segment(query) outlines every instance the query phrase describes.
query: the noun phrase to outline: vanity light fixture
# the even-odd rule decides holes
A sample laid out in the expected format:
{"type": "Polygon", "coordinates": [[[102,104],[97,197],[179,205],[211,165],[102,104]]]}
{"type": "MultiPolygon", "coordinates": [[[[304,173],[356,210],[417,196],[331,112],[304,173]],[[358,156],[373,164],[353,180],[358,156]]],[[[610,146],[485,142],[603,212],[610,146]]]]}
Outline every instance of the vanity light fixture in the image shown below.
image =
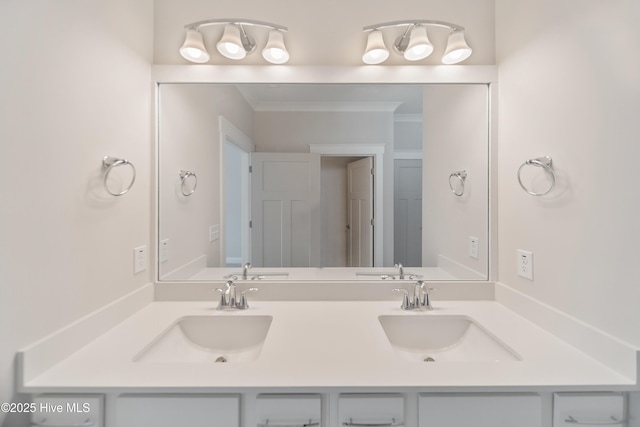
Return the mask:
{"type": "Polygon", "coordinates": [[[202,27],[216,25],[224,25],[223,35],[216,45],[218,52],[229,59],[240,60],[256,50],[256,43],[254,38],[248,34],[245,27],[251,26],[262,27],[270,29],[266,45],[262,52],[264,59],[273,64],[283,64],[289,60],[289,54],[284,43],[284,32],[288,31],[287,27],[266,22],[242,19],[210,19],[189,24],[184,27],[186,31],[185,41],[179,51],[182,57],[191,62],[198,63],[206,63],[211,58],[204,44],[203,37],[199,30],[202,27]]]}
{"type": "Polygon", "coordinates": [[[451,32],[442,59],[443,64],[455,64],[465,60],[471,55],[472,50],[466,42],[463,27],[448,22],[432,20],[414,20],[412,21],[399,21],[387,22],[369,26],[363,28],[363,32],[368,32],[367,44],[362,59],[365,64],[378,64],[384,62],[389,56],[389,52],[384,43],[382,29],[397,27],[406,27],[404,33],[396,39],[393,45],[393,49],[407,60],[416,61],[427,58],[434,50],[434,46],[429,40],[427,33],[427,27],[431,26],[448,28],[451,32]]]}

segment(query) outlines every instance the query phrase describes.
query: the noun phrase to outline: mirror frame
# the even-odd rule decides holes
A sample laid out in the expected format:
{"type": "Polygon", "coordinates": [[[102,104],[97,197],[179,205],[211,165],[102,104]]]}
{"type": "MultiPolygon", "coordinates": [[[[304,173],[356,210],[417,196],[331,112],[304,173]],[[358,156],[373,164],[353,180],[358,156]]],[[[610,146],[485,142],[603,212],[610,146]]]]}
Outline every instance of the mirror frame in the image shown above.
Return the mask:
{"type": "MultiPolygon", "coordinates": [[[[154,112],[152,134],[154,151],[152,168],[153,172],[152,213],[154,217],[154,231],[150,237],[153,249],[151,257],[155,283],[193,283],[188,281],[174,281],[160,280],[160,272],[158,260],[160,226],[159,221],[159,170],[158,166],[159,154],[159,85],[168,83],[257,84],[397,84],[486,84],[488,88],[489,136],[488,134],[489,152],[488,254],[489,268],[487,280],[461,281],[451,282],[464,283],[480,283],[496,281],[497,273],[497,216],[497,161],[498,71],[497,66],[489,65],[483,66],[451,65],[421,66],[417,65],[401,66],[227,66],[205,65],[154,65],[151,70],[154,112]]],[[[319,284],[327,281],[317,280],[319,284]]]]}

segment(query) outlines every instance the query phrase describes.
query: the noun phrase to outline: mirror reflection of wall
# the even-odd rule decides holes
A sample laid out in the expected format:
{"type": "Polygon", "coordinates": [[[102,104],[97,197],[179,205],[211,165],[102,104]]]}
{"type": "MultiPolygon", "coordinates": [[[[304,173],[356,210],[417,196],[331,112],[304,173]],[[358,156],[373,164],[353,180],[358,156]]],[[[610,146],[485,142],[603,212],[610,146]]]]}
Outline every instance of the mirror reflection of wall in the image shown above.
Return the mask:
{"type": "Polygon", "coordinates": [[[160,88],[159,129],[159,240],[169,241],[171,257],[160,263],[161,280],[194,280],[210,278],[206,270],[231,271],[250,261],[255,267],[391,267],[398,261],[407,267],[438,271],[437,279],[485,279],[488,271],[488,138],[487,89],[485,85],[416,85],[184,84],[162,84],[160,88]],[[175,194],[172,169],[200,170],[198,192],[187,199],[175,194]],[[473,184],[467,185],[467,194],[461,198],[452,194],[446,181],[453,169],[473,169],[473,184]],[[317,175],[286,160],[290,156],[308,156],[313,147],[322,146],[317,175]],[[357,189],[349,182],[349,166],[368,159],[379,176],[359,174],[357,189]],[[479,236],[480,248],[478,259],[468,256],[468,237],[479,236]],[[302,175],[285,175],[285,162],[302,171],[302,175]],[[274,166],[257,166],[252,164],[268,154],[274,166]],[[359,150],[364,146],[376,147],[378,158],[359,150]],[[301,197],[312,193],[318,188],[318,199],[301,197]],[[354,152],[339,149],[344,146],[357,147],[354,152]],[[250,163],[260,171],[248,174],[250,163]],[[361,192],[369,184],[371,195],[361,192]]]}

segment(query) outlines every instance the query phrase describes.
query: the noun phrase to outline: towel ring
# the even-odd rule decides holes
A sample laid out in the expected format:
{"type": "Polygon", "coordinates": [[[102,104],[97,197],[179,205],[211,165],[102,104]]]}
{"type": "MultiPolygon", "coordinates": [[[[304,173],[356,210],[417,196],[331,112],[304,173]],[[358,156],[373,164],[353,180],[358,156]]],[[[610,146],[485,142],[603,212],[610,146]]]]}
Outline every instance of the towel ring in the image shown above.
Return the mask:
{"type": "Polygon", "coordinates": [[[103,182],[105,188],[108,193],[114,196],[121,196],[128,192],[132,187],[135,181],[136,175],[136,170],[134,165],[125,159],[121,159],[109,156],[105,156],[103,159],[103,167],[106,169],[104,177],[103,182]],[[131,181],[125,189],[118,193],[112,191],[109,187],[107,183],[109,175],[114,168],[118,167],[128,165],[132,167],[133,175],[131,181]]]}
{"type": "Polygon", "coordinates": [[[517,174],[518,181],[522,189],[529,194],[533,196],[543,196],[547,194],[553,190],[555,186],[556,182],[555,174],[552,167],[553,163],[552,158],[548,156],[541,157],[527,160],[519,167],[517,174]],[[527,165],[531,165],[543,168],[548,175],[550,176],[551,180],[551,184],[549,188],[545,191],[540,193],[533,192],[526,188],[521,179],[521,172],[522,168],[527,165]]]}
{"type": "Polygon", "coordinates": [[[189,171],[181,170],[179,175],[181,180],[181,192],[184,196],[188,196],[192,195],[195,191],[198,183],[197,175],[193,172],[189,171]],[[194,182],[193,186],[190,190],[186,185],[186,182],[189,177],[194,177],[194,182]],[[185,187],[187,189],[185,192],[185,187]]]}
{"type": "Polygon", "coordinates": [[[467,175],[466,169],[461,171],[457,171],[450,174],[449,179],[449,186],[451,190],[455,195],[459,197],[463,195],[464,194],[465,186],[465,182],[467,175]],[[459,180],[461,189],[458,193],[452,184],[452,183],[451,179],[455,177],[459,180]]]}

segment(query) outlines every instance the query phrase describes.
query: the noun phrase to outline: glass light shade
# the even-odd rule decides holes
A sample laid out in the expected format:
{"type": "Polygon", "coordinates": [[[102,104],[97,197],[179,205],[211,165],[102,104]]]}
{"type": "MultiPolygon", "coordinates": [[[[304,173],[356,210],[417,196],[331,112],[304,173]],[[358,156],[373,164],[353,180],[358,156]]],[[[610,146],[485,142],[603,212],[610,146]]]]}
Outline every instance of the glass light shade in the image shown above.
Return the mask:
{"type": "Polygon", "coordinates": [[[365,51],[362,57],[362,61],[367,64],[375,65],[384,62],[389,56],[389,51],[386,47],[384,43],[382,32],[378,30],[374,30],[369,33],[366,47],[365,51]]]}
{"type": "Polygon", "coordinates": [[[433,52],[434,48],[427,36],[427,31],[425,26],[415,26],[411,32],[409,42],[403,56],[406,60],[414,61],[421,60],[429,56],[433,52]]]}
{"type": "Polygon", "coordinates": [[[239,26],[233,24],[226,24],[222,37],[216,46],[217,50],[224,56],[230,59],[239,60],[245,57],[247,52],[245,50],[242,43],[239,26]]]}
{"type": "Polygon", "coordinates": [[[289,54],[284,43],[284,36],[281,30],[271,30],[269,34],[267,43],[265,47],[262,51],[262,57],[269,62],[275,64],[281,64],[286,63],[289,59],[289,54]]]}
{"type": "Polygon", "coordinates": [[[454,31],[449,35],[446,49],[441,63],[448,64],[455,64],[465,60],[472,54],[472,50],[465,41],[464,31],[454,31]]]}
{"type": "Polygon", "coordinates": [[[182,57],[191,62],[198,63],[204,63],[209,62],[210,56],[204,45],[202,34],[195,29],[188,29],[186,34],[185,41],[179,51],[182,57]]]}

